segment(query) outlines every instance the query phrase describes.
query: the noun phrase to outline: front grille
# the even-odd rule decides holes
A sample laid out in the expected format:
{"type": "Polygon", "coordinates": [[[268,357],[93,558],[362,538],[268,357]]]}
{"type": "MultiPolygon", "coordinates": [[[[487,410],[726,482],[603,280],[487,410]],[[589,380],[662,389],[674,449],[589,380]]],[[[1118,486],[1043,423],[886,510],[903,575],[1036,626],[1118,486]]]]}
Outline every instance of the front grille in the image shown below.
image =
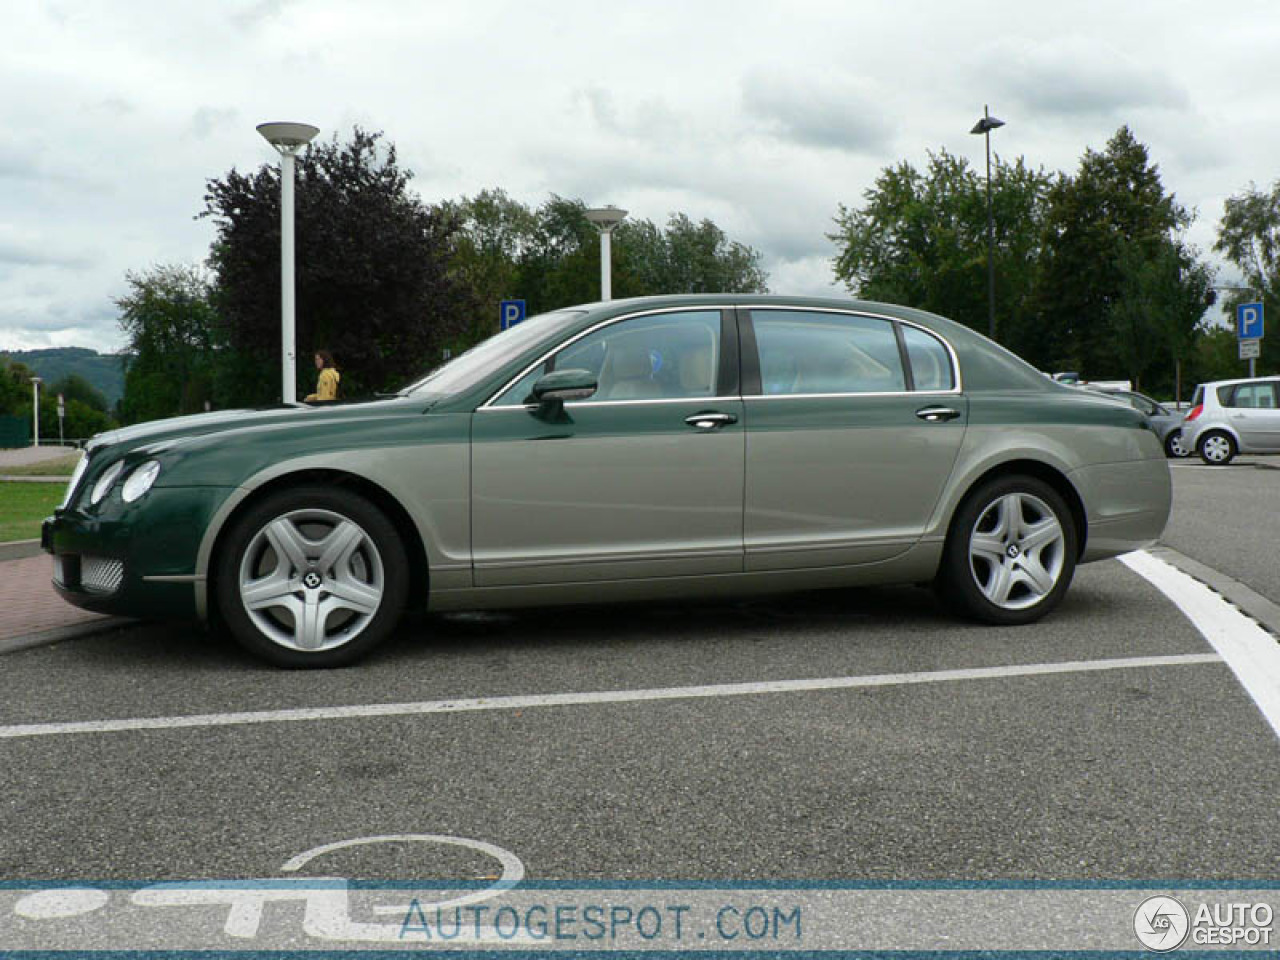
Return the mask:
{"type": "Polygon", "coordinates": [[[123,562],[118,560],[85,555],[81,560],[80,581],[81,587],[85,592],[102,595],[112,594],[118,590],[123,580],[123,562]]]}

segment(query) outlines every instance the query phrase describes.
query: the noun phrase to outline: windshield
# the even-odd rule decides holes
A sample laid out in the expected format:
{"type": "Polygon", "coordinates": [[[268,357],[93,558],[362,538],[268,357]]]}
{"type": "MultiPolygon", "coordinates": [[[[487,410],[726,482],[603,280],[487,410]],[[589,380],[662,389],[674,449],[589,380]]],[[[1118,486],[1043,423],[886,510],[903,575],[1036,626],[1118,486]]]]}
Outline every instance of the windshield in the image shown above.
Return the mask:
{"type": "Polygon", "coordinates": [[[457,393],[499,369],[506,363],[532,345],[566,327],[585,311],[558,311],[534,316],[483,341],[463,354],[435,369],[422,379],[403,389],[402,394],[427,394],[443,396],[457,393]]]}

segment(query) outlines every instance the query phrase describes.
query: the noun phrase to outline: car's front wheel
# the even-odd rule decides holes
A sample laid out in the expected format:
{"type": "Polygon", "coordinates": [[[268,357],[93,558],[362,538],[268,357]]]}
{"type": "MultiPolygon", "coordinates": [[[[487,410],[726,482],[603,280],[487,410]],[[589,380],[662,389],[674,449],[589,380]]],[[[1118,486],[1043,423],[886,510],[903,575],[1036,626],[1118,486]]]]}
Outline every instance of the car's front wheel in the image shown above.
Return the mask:
{"type": "Polygon", "coordinates": [[[1177,429],[1170,432],[1165,439],[1165,451],[1167,456],[1171,458],[1184,458],[1189,456],[1193,452],[1183,443],[1182,433],[1181,429],[1177,429]]]}
{"type": "Polygon", "coordinates": [[[1077,535],[1072,516],[1062,496],[1046,482],[1030,476],[1015,475],[994,478],[974,490],[961,505],[953,521],[937,579],[941,593],[964,612],[984,622],[1009,625],[1029,623],[1045,615],[1059,603],[1073,577],[1077,555],[1077,535]]]}
{"type": "Polygon", "coordinates": [[[1228,465],[1237,453],[1235,441],[1230,434],[1220,431],[1212,431],[1203,435],[1198,442],[1198,454],[1205,463],[1211,465],[1228,465]]]}
{"type": "Polygon", "coordinates": [[[398,533],[380,510],[359,495],[333,488],[309,487],[273,493],[245,513],[230,531],[217,559],[215,590],[221,617],[237,640],[250,651],[276,665],[294,668],[343,666],[365,655],[395,628],[403,611],[408,588],[407,557],[398,533]]]}

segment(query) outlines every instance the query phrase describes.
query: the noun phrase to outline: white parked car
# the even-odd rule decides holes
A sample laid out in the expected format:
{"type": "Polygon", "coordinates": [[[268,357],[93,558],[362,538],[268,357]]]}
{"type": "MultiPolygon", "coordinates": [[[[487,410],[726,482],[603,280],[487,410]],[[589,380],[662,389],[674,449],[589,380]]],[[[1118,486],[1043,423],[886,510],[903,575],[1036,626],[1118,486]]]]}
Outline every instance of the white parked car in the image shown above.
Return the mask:
{"type": "Polygon", "coordinates": [[[1196,452],[1206,464],[1226,465],[1239,453],[1280,453],[1280,376],[1210,382],[1197,386],[1182,429],[1182,441],[1185,447],[1196,452]]]}

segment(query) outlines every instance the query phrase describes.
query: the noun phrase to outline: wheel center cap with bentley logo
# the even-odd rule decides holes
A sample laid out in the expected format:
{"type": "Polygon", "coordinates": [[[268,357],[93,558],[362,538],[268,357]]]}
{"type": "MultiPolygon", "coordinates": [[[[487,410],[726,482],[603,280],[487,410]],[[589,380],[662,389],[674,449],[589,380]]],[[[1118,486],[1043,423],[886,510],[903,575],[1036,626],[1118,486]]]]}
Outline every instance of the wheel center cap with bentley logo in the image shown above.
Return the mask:
{"type": "Polygon", "coordinates": [[[304,586],[310,589],[316,589],[322,584],[322,577],[316,571],[312,570],[305,575],[302,580],[304,586]]]}
{"type": "Polygon", "coordinates": [[[1010,544],[1006,551],[1009,558],[1016,559],[1021,553],[1020,548],[1015,544],[1010,544]]]}

